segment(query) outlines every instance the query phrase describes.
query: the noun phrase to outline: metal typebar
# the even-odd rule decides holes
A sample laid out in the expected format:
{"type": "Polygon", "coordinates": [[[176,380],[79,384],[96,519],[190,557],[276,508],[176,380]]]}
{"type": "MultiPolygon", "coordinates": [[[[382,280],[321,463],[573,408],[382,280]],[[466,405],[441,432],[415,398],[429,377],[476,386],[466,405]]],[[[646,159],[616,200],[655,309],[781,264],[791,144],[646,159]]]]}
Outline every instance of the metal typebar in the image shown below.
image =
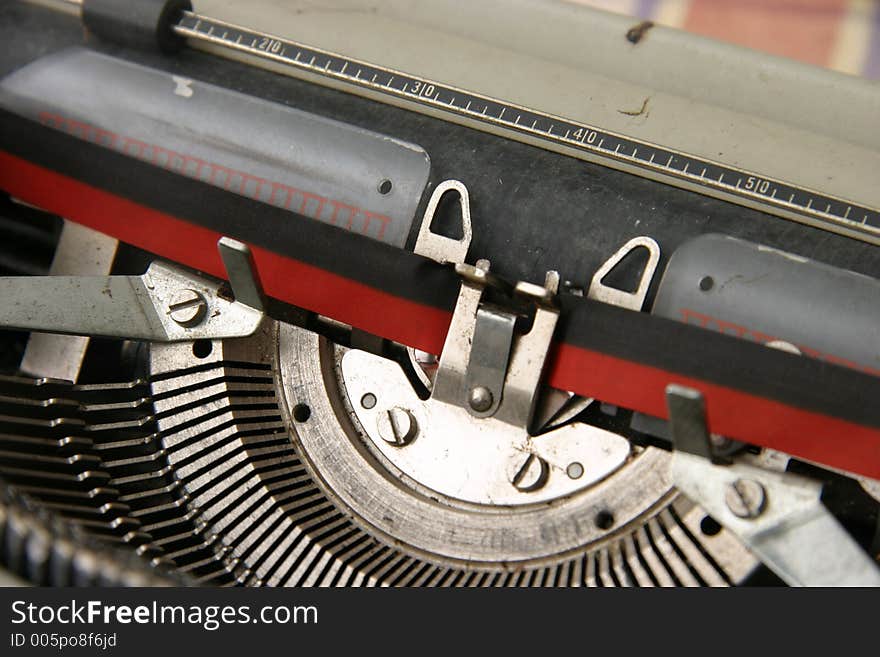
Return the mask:
{"type": "Polygon", "coordinates": [[[239,242],[225,238],[220,240],[219,247],[236,300],[230,300],[217,284],[170,265],[154,262],[143,276],[32,276],[0,277],[0,327],[73,335],[112,337],[165,342],[250,336],[263,320],[262,289],[252,269],[249,249],[239,242]]]}
{"type": "MultiPolygon", "coordinates": [[[[49,274],[55,276],[78,275],[109,275],[117,251],[118,241],[112,238],[70,221],[65,221],[49,274]]],[[[89,336],[76,336],[34,332],[29,337],[27,347],[20,365],[22,371],[35,376],[67,380],[76,382],[90,341],[89,336]]]]}

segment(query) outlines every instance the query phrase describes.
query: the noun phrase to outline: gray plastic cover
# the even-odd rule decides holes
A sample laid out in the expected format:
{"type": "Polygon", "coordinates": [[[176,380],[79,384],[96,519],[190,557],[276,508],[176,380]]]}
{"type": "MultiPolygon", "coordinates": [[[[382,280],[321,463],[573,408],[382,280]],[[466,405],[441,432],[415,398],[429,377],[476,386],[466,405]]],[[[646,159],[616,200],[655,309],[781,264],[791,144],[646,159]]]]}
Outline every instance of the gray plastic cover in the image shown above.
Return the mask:
{"type": "Polygon", "coordinates": [[[660,285],[652,313],[754,341],[767,344],[880,376],[880,281],[860,274],[836,268],[792,254],[727,236],[710,234],[687,241],[673,254],[660,285]]]}
{"type": "Polygon", "coordinates": [[[4,79],[0,84],[7,109],[52,127],[184,175],[403,248],[429,177],[430,159],[421,147],[366,130],[177,75],[138,65],[77,47],[37,60],[4,79]]]}

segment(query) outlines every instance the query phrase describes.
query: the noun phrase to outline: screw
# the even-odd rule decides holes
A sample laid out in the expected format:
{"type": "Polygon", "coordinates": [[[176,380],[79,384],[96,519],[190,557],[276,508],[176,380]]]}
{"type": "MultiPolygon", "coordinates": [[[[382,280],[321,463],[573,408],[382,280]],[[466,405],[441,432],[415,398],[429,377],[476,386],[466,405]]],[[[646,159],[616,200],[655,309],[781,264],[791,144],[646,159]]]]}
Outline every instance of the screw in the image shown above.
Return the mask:
{"type": "Polygon", "coordinates": [[[399,447],[407,445],[416,438],[418,431],[417,421],[410,411],[401,407],[394,407],[384,413],[380,413],[377,418],[377,425],[379,433],[383,440],[399,447]]]}
{"type": "Polygon", "coordinates": [[[193,327],[201,323],[207,312],[207,302],[204,296],[200,293],[191,289],[183,289],[174,293],[168,306],[169,316],[179,325],[185,327],[193,327]]]}
{"type": "Polygon", "coordinates": [[[493,403],[493,396],[490,390],[484,386],[476,386],[471,389],[469,396],[469,404],[474,411],[480,412],[484,412],[490,409],[493,403]]]}
{"type": "Polygon", "coordinates": [[[739,518],[749,519],[756,518],[762,514],[766,505],[766,493],[764,488],[759,482],[749,479],[738,479],[727,487],[725,494],[725,501],[729,510],[739,518]]]}
{"type": "Polygon", "coordinates": [[[515,488],[521,492],[532,492],[541,488],[546,484],[549,473],[549,468],[547,462],[533,454],[529,454],[517,468],[518,461],[513,462],[514,467],[512,476],[510,478],[511,483],[515,488]]]}

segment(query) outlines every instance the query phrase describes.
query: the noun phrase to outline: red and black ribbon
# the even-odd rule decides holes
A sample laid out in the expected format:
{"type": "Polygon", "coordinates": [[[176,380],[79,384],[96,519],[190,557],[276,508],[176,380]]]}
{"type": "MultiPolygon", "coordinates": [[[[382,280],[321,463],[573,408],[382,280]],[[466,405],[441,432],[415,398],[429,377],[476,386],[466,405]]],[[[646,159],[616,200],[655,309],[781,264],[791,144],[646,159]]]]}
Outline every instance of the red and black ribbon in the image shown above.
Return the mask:
{"type": "MultiPolygon", "coordinates": [[[[250,244],[266,293],[277,300],[333,318],[369,332],[434,353],[441,351],[460,283],[453,271],[425,258],[198,181],[45,126],[0,109],[0,187],[13,196],[171,260],[218,277],[225,275],[215,244],[223,234],[250,244]]],[[[768,348],[764,346],[645,313],[634,312],[584,298],[566,296],[547,375],[551,385],[655,416],[666,418],[665,387],[673,382],[699,389],[706,399],[709,430],[732,438],[769,447],[871,477],[880,479],[880,379],[861,372],[768,348]]]]}

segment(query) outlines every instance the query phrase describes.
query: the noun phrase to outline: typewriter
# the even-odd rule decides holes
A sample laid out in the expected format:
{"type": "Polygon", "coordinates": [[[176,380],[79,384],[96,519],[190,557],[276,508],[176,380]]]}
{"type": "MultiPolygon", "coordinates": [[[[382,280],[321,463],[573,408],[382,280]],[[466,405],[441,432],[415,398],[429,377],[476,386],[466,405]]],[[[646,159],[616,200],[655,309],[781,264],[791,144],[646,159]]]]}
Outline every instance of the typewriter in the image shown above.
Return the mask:
{"type": "Polygon", "coordinates": [[[0,364],[0,563],[5,581],[40,585],[447,586],[594,586],[877,585],[880,581],[880,183],[880,89],[873,83],[563,2],[335,1],[84,0],[4,3],[0,9],[0,364]]]}

